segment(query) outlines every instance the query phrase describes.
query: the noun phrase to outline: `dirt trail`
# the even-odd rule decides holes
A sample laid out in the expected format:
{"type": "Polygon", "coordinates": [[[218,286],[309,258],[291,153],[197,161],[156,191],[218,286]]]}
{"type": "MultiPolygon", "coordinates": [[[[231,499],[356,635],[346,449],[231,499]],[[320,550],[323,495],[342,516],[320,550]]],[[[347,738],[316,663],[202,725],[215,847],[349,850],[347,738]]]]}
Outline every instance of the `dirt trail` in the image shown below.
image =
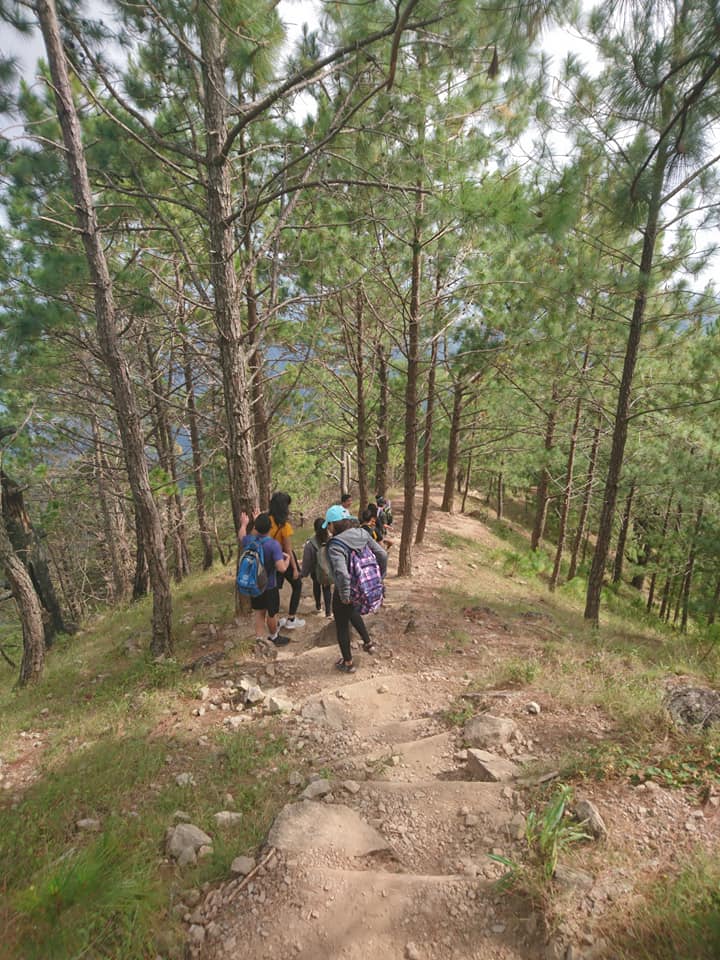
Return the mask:
{"type": "MultiPolygon", "coordinates": [[[[444,713],[468,685],[462,673],[481,664],[488,652],[477,639],[455,652],[453,634],[438,612],[438,589],[453,584],[453,568],[439,538],[441,529],[453,529],[455,519],[432,513],[426,547],[416,553],[416,575],[410,580],[389,578],[386,607],[368,622],[380,652],[374,657],[357,652],[355,676],[338,675],[332,668],[337,655],[333,625],[308,615],[302,638],[275,660],[275,681],[296,705],[296,713],[285,721],[293,758],[304,775],[329,775],[331,792],[310,801],[298,796],[308,780],[289,790],[288,804],[268,836],[271,859],[249,883],[234,881],[214,893],[215,908],[211,937],[194,954],[205,960],[232,960],[241,956],[368,960],[426,960],[439,956],[466,960],[529,960],[546,955],[534,917],[520,914],[492,885],[502,869],[489,858],[490,852],[512,853],[518,830],[512,823],[520,801],[512,786],[468,780],[457,731],[450,729],[444,713]]],[[[488,537],[485,527],[464,517],[462,535],[488,537]]],[[[502,713],[521,712],[522,705],[503,701],[502,713]]]]}

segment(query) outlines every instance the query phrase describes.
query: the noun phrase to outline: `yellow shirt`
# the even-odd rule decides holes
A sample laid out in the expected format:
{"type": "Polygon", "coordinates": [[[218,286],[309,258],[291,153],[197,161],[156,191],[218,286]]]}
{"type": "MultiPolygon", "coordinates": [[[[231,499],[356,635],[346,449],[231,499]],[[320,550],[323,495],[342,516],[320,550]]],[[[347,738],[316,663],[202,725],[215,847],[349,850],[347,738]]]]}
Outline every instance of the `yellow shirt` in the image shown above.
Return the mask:
{"type": "Polygon", "coordinates": [[[287,539],[292,536],[294,531],[288,520],[282,526],[278,527],[274,518],[270,515],[271,524],[269,534],[270,536],[280,542],[287,539]]]}

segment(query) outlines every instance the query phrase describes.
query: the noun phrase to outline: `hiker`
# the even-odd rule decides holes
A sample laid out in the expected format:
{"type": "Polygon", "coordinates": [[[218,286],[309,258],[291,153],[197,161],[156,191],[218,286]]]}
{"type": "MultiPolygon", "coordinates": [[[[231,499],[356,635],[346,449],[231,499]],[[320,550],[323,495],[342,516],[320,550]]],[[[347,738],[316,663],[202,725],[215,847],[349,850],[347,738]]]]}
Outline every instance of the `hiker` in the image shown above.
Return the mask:
{"type": "Polygon", "coordinates": [[[380,578],[384,579],[387,568],[387,553],[372,537],[367,531],[359,527],[353,527],[353,519],[341,505],[333,505],[328,509],[323,526],[331,535],[327,549],[334,583],[332,610],[335,620],[337,638],[342,656],[335,666],[341,672],[354,673],[356,669],[353,662],[350,638],[350,627],[351,623],[361,637],[364,651],[371,654],[377,650],[370,637],[360,611],[354,607],[351,598],[351,553],[361,554],[367,545],[378,562],[380,578]]]}
{"type": "Polygon", "coordinates": [[[313,594],[317,613],[321,611],[321,597],[324,605],[326,619],[332,619],[331,606],[331,589],[332,579],[327,552],[328,532],[323,526],[323,517],[319,517],[314,520],[314,536],[305,543],[301,569],[301,577],[310,576],[313,586],[313,594]]]}
{"type": "Polygon", "coordinates": [[[352,496],[349,492],[345,492],[341,494],[340,505],[347,510],[350,515],[352,515],[352,496]]]}
{"type": "Polygon", "coordinates": [[[388,531],[392,523],[393,518],[389,502],[383,496],[377,495],[375,505],[368,504],[375,507],[375,523],[379,534],[380,540],[387,551],[394,545],[394,540],[389,536],[388,531]]]}
{"type": "Polygon", "coordinates": [[[380,542],[381,538],[376,526],[376,515],[370,509],[366,508],[361,513],[359,518],[360,522],[360,527],[368,532],[375,542],[380,542]]]}
{"type": "Polygon", "coordinates": [[[290,642],[289,638],[279,635],[278,615],[280,598],[276,577],[287,570],[290,560],[289,555],[282,551],[280,544],[268,535],[271,527],[271,520],[268,514],[262,513],[255,518],[251,534],[246,534],[249,518],[243,511],[240,516],[239,538],[243,551],[257,544],[262,548],[263,564],[267,577],[267,582],[263,593],[250,597],[251,606],[254,612],[257,642],[261,645],[265,643],[265,636],[276,646],[285,646],[290,642]]]}
{"type": "Polygon", "coordinates": [[[291,591],[288,616],[280,619],[280,626],[288,630],[305,626],[305,620],[295,617],[300,602],[302,587],[302,581],[297,557],[292,547],[293,528],[288,521],[291,498],[286,492],[274,492],[271,497],[268,512],[271,520],[270,535],[280,544],[282,551],[288,554],[290,562],[286,572],[278,578],[278,590],[286,582],[290,585],[291,591]]]}

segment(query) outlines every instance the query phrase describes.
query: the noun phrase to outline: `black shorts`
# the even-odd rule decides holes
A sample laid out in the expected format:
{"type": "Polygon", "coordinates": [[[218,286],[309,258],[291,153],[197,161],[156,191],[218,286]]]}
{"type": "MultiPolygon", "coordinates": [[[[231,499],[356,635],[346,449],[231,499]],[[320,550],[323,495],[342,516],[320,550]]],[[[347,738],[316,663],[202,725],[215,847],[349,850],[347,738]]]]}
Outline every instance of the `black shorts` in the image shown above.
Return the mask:
{"type": "Polygon", "coordinates": [[[254,610],[266,611],[269,616],[274,616],[279,612],[280,606],[280,596],[278,587],[274,587],[266,590],[263,594],[251,598],[251,608],[254,610]]]}

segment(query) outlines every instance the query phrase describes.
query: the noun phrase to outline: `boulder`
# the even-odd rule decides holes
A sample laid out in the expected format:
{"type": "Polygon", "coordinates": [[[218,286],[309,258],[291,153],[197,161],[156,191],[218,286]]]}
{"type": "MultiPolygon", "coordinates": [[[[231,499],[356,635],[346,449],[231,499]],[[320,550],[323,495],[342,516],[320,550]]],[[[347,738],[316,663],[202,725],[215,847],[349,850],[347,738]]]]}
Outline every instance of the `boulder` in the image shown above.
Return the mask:
{"type": "Polygon", "coordinates": [[[720,722],[720,692],[707,688],[684,686],[670,691],[666,696],[663,702],[675,725],[681,728],[697,728],[706,729],[720,722]]]}
{"type": "Polygon", "coordinates": [[[278,695],[270,695],[266,705],[268,710],[271,714],[288,713],[292,712],[293,708],[293,705],[291,701],[278,695]]]}
{"type": "Polygon", "coordinates": [[[475,749],[467,749],[467,769],[473,779],[486,782],[502,782],[509,781],[517,777],[519,770],[517,766],[510,761],[483,750],[475,749]]]}
{"type": "Polygon", "coordinates": [[[256,862],[253,858],[245,856],[240,856],[233,860],[230,867],[231,872],[236,876],[246,876],[255,868],[256,862]]]}
{"type": "Polygon", "coordinates": [[[483,714],[472,718],[466,722],[463,735],[464,742],[470,747],[489,749],[499,747],[509,742],[517,730],[516,724],[509,718],[496,717],[489,714],[483,714]]]}
{"type": "Polygon", "coordinates": [[[320,778],[310,782],[301,795],[302,798],[308,800],[314,800],[326,795],[331,791],[331,787],[330,782],[326,779],[320,778]]]}
{"type": "Polygon", "coordinates": [[[359,857],[375,852],[388,849],[389,845],[385,839],[353,810],[344,804],[324,805],[306,801],[285,806],[276,819],[268,835],[268,843],[282,851],[302,853],[314,850],[331,850],[346,856],[359,857]]]}
{"type": "Polygon", "coordinates": [[[597,808],[590,800],[578,800],[574,806],[574,815],[584,829],[592,836],[596,839],[604,839],[607,835],[607,828],[602,817],[597,808]]]}
{"type": "Polygon", "coordinates": [[[166,850],[169,856],[176,860],[179,865],[194,864],[197,860],[198,851],[203,847],[212,846],[212,840],[207,834],[195,825],[187,823],[180,823],[168,829],[166,836],[166,850]]]}

